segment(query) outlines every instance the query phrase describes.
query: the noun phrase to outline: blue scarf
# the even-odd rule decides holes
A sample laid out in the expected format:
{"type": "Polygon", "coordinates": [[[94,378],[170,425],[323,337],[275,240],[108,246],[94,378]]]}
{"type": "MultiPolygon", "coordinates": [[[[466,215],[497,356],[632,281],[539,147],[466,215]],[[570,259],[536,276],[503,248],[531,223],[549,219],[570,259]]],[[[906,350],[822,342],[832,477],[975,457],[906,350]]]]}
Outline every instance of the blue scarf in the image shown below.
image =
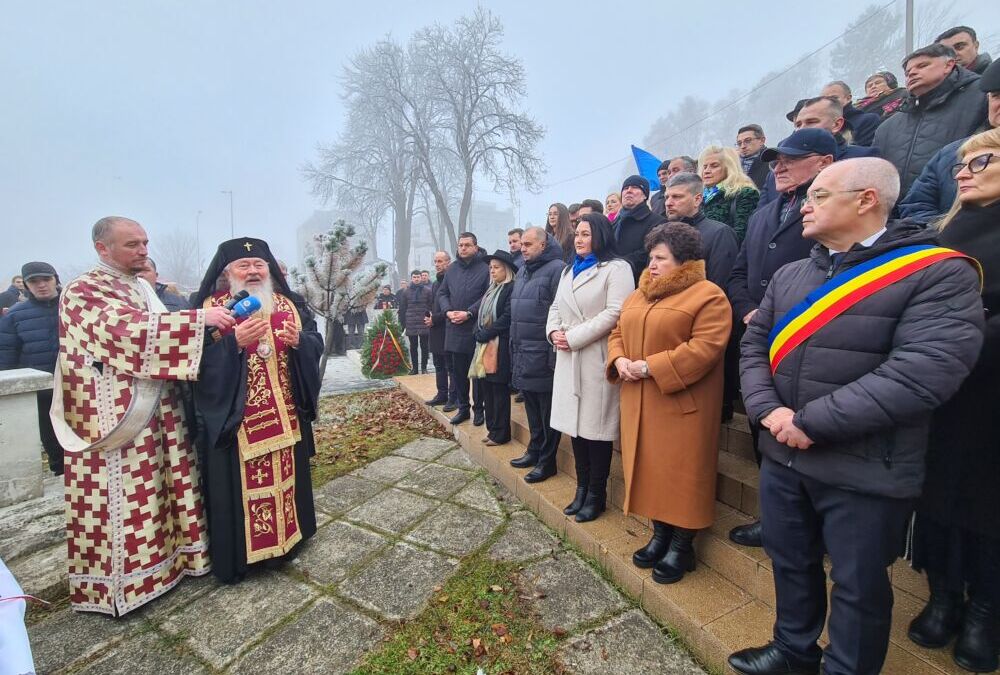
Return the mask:
{"type": "Polygon", "coordinates": [[[573,278],[575,279],[578,274],[594,266],[598,263],[598,260],[592,252],[585,257],[575,256],[575,260],[573,264],[573,278]]]}
{"type": "Polygon", "coordinates": [[[719,191],[718,185],[710,187],[705,187],[703,190],[703,202],[707,204],[719,191]]]}

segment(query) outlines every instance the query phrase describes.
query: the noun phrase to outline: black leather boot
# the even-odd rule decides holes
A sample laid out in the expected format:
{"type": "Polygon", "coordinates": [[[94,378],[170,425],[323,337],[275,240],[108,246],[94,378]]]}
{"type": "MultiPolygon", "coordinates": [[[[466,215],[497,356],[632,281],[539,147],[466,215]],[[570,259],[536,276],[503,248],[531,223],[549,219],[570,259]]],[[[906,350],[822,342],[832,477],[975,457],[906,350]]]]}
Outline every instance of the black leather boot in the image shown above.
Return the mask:
{"type": "Polygon", "coordinates": [[[576,522],[588,522],[596,519],[599,515],[605,511],[606,505],[606,492],[591,489],[588,493],[585,503],[575,517],[576,522]]]}
{"type": "Polygon", "coordinates": [[[729,665],[738,673],[742,675],[818,675],[820,668],[818,660],[815,664],[795,661],[782,653],[774,643],[770,643],[762,647],[744,649],[730,655],[728,659],[729,665]]]}
{"type": "Polygon", "coordinates": [[[930,599],[919,615],[911,621],[908,631],[908,638],[919,646],[931,649],[937,649],[946,646],[958,632],[962,624],[962,619],[964,600],[962,593],[948,589],[933,575],[929,575],[930,599]]]}
{"type": "Polygon", "coordinates": [[[564,508],[563,513],[568,516],[575,515],[582,508],[587,496],[587,484],[582,482],[581,482],[579,477],[574,499],[569,505],[564,508]]]}
{"type": "Polygon", "coordinates": [[[998,668],[998,652],[1000,645],[998,638],[998,624],[994,605],[991,601],[972,596],[966,608],[960,632],[954,646],[953,658],[956,664],[968,671],[980,673],[992,672],[998,668]]]}
{"type": "Polygon", "coordinates": [[[686,572],[694,571],[696,565],[695,554],[693,548],[693,541],[697,531],[675,526],[669,549],[662,559],[653,566],[652,578],[656,583],[667,584],[675,583],[681,580],[686,572]]]}
{"type": "Polygon", "coordinates": [[[669,547],[673,534],[673,527],[666,523],[653,520],[653,535],[647,545],[635,551],[632,559],[635,566],[645,569],[652,567],[665,555],[669,547]]]}

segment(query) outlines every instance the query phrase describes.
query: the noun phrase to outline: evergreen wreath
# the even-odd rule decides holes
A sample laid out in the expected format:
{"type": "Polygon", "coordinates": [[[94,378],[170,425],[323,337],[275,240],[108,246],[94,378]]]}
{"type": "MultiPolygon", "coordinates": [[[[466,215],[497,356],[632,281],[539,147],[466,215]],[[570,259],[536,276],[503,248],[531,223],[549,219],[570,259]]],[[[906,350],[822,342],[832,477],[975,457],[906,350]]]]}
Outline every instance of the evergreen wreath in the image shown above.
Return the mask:
{"type": "Polygon", "coordinates": [[[395,310],[388,309],[383,311],[367,329],[360,353],[363,375],[371,379],[385,379],[398,375],[409,374],[410,366],[407,355],[400,342],[402,331],[395,310]]]}

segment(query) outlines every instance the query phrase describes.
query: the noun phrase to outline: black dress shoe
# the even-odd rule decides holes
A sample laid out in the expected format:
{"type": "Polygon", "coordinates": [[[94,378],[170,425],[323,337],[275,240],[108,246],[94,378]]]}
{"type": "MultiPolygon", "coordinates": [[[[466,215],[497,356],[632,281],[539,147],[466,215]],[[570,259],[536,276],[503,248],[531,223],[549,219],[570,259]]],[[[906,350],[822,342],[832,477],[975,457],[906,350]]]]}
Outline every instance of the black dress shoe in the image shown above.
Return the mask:
{"type": "Polygon", "coordinates": [[[762,647],[745,649],[734,653],[728,657],[728,664],[738,673],[742,675],[817,675],[819,671],[819,663],[804,663],[792,660],[779,650],[777,646],[772,643],[762,647]]]}
{"type": "Polygon", "coordinates": [[[964,598],[962,593],[948,590],[932,576],[929,580],[930,590],[930,598],[923,610],[910,623],[907,635],[917,645],[930,649],[937,649],[946,646],[959,631],[962,625],[962,618],[964,607],[964,598]]]}
{"type": "Polygon", "coordinates": [[[587,496],[587,483],[577,486],[574,499],[569,505],[565,507],[563,511],[564,515],[571,516],[576,514],[582,507],[587,496]]]}
{"type": "Polygon", "coordinates": [[[998,624],[991,602],[973,597],[966,608],[962,627],[954,646],[953,659],[963,669],[978,673],[994,672],[998,667],[998,650],[1000,646],[998,639],[998,624]]]}
{"type": "Polygon", "coordinates": [[[474,426],[481,426],[485,424],[485,419],[484,412],[480,411],[474,412],[473,423],[474,426]]]}
{"type": "Polygon", "coordinates": [[[448,403],[442,407],[442,412],[452,412],[458,409],[458,405],[454,403],[448,403]]]}
{"type": "Polygon", "coordinates": [[[429,400],[424,401],[425,405],[431,406],[435,406],[447,403],[447,398],[445,397],[436,396],[429,400]]]}
{"type": "Polygon", "coordinates": [[[465,421],[470,419],[470,415],[468,411],[460,411],[449,420],[450,424],[455,425],[459,424],[465,421]]]}
{"type": "Polygon", "coordinates": [[[557,474],[557,471],[555,467],[547,467],[538,465],[523,477],[526,483],[534,483],[541,482],[557,474]]]}
{"type": "Polygon", "coordinates": [[[734,542],[741,545],[751,547],[762,547],[762,534],[761,523],[759,520],[749,524],[735,527],[729,532],[729,538],[734,542]]]}
{"type": "Polygon", "coordinates": [[[411,368],[408,374],[412,376],[413,375],[417,375],[418,373],[418,369],[416,368],[411,368]]]}
{"type": "Polygon", "coordinates": [[[647,545],[635,551],[632,559],[635,566],[645,569],[653,567],[667,552],[673,535],[673,527],[666,523],[653,520],[653,535],[647,545]]]}
{"type": "Polygon", "coordinates": [[[535,466],[538,458],[537,454],[527,450],[522,456],[510,460],[510,465],[516,468],[526,468],[535,466]]]}

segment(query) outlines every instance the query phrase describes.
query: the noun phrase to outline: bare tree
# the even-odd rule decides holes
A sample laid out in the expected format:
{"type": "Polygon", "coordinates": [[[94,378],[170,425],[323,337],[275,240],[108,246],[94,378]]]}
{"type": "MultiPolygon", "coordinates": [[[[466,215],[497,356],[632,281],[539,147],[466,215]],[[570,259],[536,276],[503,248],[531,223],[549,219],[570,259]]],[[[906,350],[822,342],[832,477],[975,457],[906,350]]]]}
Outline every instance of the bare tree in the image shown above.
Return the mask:
{"type": "Polygon", "coordinates": [[[198,256],[198,242],[195,236],[179,228],[175,229],[151,241],[152,256],[156,262],[158,273],[163,277],[175,282],[185,288],[194,288],[200,283],[199,270],[202,266],[198,256]]]}

